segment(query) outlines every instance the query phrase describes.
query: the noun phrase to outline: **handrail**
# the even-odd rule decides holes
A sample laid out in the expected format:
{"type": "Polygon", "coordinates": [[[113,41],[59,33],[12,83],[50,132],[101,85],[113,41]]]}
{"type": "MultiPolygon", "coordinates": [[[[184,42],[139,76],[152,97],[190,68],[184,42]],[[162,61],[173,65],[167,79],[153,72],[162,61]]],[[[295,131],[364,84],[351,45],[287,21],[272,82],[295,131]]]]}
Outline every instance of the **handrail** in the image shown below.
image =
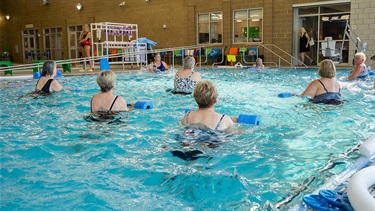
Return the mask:
{"type": "Polygon", "coordinates": [[[212,67],[213,68],[215,64],[222,64],[224,62],[225,56],[225,49],[228,47],[226,46],[222,48],[222,60],[219,62],[213,62],[212,67]]]}
{"type": "MultiPolygon", "coordinates": [[[[278,57],[279,61],[279,63],[278,67],[280,67],[280,60],[282,60],[290,65],[291,65],[292,68],[296,69],[295,65],[292,64],[292,61],[295,60],[299,63],[303,64],[306,68],[307,68],[307,65],[304,64],[297,58],[288,53],[279,47],[273,44],[261,44],[257,46],[257,56],[258,58],[259,47],[262,47],[267,50],[274,55],[278,57]],[[276,48],[282,52],[287,55],[291,58],[291,62],[289,62],[278,54],[274,52],[274,51],[267,47],[267,46],[271,46],[276,48]]],[[[247,44],[244,46],[248,46],[247,44]]]]}
{"type": "Polygon", "coordinates": [[[352,27],[350,26],[349,21],[350,20],[346,20],[346,26],[344,32],[344,34],[341,45],[340,54],[339,63],[342,63],[343,61],[343,54],[342,52],[344,48],[344,44],[346,37],[347,36],[352,44],[355,46],[356,52],[364,52],[366,51],[366,47],[367,43],[361,41],[361,40],[354,31],[352,27]],[[351,35],[352,33],[355,37],[356,43],[351,35]],[[359,44],[363,45],[362,46],[362,49],[359,48],[359,44]]]}
{"type": "MultiPolygon", "coordinates": [[[[86,62],[89,61],[97,61],[103,58],[108,58],[106,59],[115,58],[122,58],[122,62],[109,62],[113,64],[116,63],[122,63],[123,69],[124,71],[124,64],[127,63],[132,63],[130,64],[139,63],[146,63],[146,67],[147,65],[147,54],[149,53],[164,52],[172,51],[172,55],[174,58],[174,50],[183,50],[199,48],[199,49],[214,46],[218,46],[218,44],[214,44],[212,45],[208,45],[204,46],[200,45],[182,46],[179,47],[169,48],[150,50],[135,52],[124,52],[116,54],[110,54],[98,56],[93,56],[89,58],[63,59],[65,60],[56,60],[54,61],[58,64],[69,64],[73,63],[84,62],[84,69],[86,69],[86,62]],[[143,55],[146,54],[145,58],[146,62],[133,61],[135,62],[125,62],[125,58],[127,57],[131,57],[139,55],[143,55]]],[[[44,64],[42,63],[36,63],[32,64],[25,64],[21,65],[11,66],[0,67],[0,72],[9,71],[9,70],[16,71],[20,71],[28,69],[39,68],[44,64]]],[[[174,60],[172,60],[172,68],[174,68],[174,60]]],[[[201,61],[201,54],[199,54],[200,59],[201,61]]]]}

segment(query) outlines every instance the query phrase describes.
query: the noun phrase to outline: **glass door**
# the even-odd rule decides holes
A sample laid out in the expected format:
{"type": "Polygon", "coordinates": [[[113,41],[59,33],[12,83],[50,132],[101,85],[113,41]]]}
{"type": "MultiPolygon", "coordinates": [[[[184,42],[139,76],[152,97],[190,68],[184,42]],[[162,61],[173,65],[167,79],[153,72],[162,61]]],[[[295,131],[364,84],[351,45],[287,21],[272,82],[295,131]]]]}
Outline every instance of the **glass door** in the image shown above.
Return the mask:
{"type": "MultiPolygon", "coordinates": [[[[304,27],[306,31],[310,38],[311,39],[313,39],[315,44],[312,47],[310,44],[310,51],[305,53],[315,61],[319,61],[319,53],[316,53],[319,51],[317,43],[318,39],[318,16],[311,16],[309,17],[302,17],[301,20],[301,26],[299,27],[304,27]]],[[[305,58],[305,62],[307,62],[310,60],[306,59],[305,58]]]]}
{"type": "Polygon", "coordinates": [[[23,44],[22,42],[23,48],[23,60],[26,64],[26,62],[32,63],[32,61],[38,59],[39,53],[39,47],[38,30],[36,29],[30,29],[28,30],[23,30],[22,32],[22,36],[23,44]]]}
{"type": "Polygon", "coordinates": [[[62,39],[62,28],[60,27],[56,27],[58,28],[45,28],[44,31],[44,39],[45,53],[44,51],[45,57],[47,57],[48,59],[57,60],[61,60],[63,59],[62,50],[62,43],[61,45],[62,39]]]}
{"type": "Polygon", "coordinates": [[[69,51],[69,59],[71,59],[80,58],[82,54],[81,51],[82,51],[82,47],[83,46],[79,45],[79,37],[82,30],[82,25],[78,25],[76,26],[70,26],[68,27],[68,31],[69,37],[68,35],[69,51]]]}

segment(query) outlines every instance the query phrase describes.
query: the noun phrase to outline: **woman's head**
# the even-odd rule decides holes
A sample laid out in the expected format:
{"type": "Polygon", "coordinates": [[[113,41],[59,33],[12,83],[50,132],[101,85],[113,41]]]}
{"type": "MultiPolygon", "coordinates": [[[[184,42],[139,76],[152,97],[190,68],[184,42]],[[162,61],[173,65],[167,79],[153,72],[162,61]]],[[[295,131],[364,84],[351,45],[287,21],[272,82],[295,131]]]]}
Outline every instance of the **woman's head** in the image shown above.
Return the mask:
{"type": "Polygon", "coordinates": [[[263,62],[261,58],[257,58],[256,61],[257,66],[258,65],[262,65],[262,61],[263,62]]]}
{"type": "Polygon", "coordinates": [[[320,63],[318,71],[318,75],[322,77],[323,78],[332,78],[336,77],[336,68],[332,60],[329,59],[325,59],[320,63]]]}
{"type": "Polygon", "coordinates": [[[47,61],[45,62],[44,63],[42,69],[42,76],[50,76],[54,77],[56,73],[56,63],[53,61],[47,61]]]}
{"type": "Polygon", "coordinates": [[[218,95],[217,90],[213,83],[209,81],[202,81],[198,82],[194,90],[194,98],[197,103],[199,108],[208,108],[215,104],[217,101],[217,99],[218,95]]]}
{"type": "Polygon", "coordinates": [[[300,27],[299,32],[301,35],[305,33],[306,31],[304,27],[300,27]]]}
{"type": "Polygon", "coordinates": [[[355,54],[354,59],[359,59],[363,60],[364,63],[366,60],[366,56],[363,52],[359,52],[355,54]]]}
{"type": "Polygon", "coordinates": [[[88,24],[84,24],[83,27],[83,31],[87,31],[88,33],[89,29],[89,25],[88,24]]]}
{"type": "Polygon", "coordinates": [[[195,60],[194,57],[190,56],[186,56],[184,59],[183,64],[183,68],[186,69],[193,69],[195,64],[195,60]]]}
{"type": "Polygon", "coordinates": [[[154,60],[156,60],[160,61],[161,60],[161,56],[158,52],[156,55],[155,53],[154,60]]]}
{"type": "Polygon", "coordinates": [[[101,71],[98,75],[97,78],[97,83],[99,86],[101,90],[101,92],[107,92],[114,88],[116,83],[116,75],[113,71],[109,70],[105,71],[101,71]]]}

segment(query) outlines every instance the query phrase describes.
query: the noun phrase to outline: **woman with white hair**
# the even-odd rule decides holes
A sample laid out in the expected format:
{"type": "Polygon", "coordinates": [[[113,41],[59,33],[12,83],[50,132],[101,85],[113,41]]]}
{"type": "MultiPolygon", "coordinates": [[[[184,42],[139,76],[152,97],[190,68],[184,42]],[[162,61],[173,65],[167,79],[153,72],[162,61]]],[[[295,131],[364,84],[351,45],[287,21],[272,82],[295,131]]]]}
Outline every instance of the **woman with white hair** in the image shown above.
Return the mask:
{"type": "Polygon", "coordinates": [[[179,71],[175,74],[174,83],[174,88],[172,92],[175,93],[185,94],[189,94],[193,92],[195,87],[198,82],[202,81],[202,79],[200,73],[194,71],[195,61],[194,57],[190,56],[188,56],[184,58],[183,67],[183,69],[179,71]]]}

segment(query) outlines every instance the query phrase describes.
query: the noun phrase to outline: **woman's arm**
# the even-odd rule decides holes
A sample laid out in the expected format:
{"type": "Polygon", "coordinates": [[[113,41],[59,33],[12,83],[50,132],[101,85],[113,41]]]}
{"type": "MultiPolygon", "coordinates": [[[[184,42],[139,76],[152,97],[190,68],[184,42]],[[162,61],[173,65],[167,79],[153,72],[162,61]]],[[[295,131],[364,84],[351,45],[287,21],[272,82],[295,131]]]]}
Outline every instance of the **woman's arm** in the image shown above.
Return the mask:
{"type": "Polygon", "coordinates": [[[306,31],[305,35],[307,39],[306,47],[307,49],[310,42],[310,38],[308,34],[307,33],[306,31]]]}
{"type": "Polygon", "coordinates": [[[165,67],[166,70],[169,70],[169,68],[167,64],[163,61],[160,62],[162,62],[164,67],[165,67]]]}
{"type": "Polygon", "coordinates": [[[154,64],[155,63],[151,62],[148,67],[149,72],[154,73],[155,73],[154,68],[153,70],[154,66],[154,64]]]}
{"type": "Polygon", "coordinates": [[[354,69],[348,77],[347,80],[351,80],[357,78],[359,74],[363,71],[363,69],[362,65],[356,65],[355,69],[354,69]]]}
{"type": "Polygon", "coordinates": [[[312,98],[314,98],[316,94],[317,90],[316,80],[314,80],[314,82],[313,80],[300,96],[308,96],[312,98]]]}
{"type": "Polygon", "coordinates": [[[62,87],[57,80],[53,80],[51,84],[51,89],[54,91],[61,91],[62,87]]]}

